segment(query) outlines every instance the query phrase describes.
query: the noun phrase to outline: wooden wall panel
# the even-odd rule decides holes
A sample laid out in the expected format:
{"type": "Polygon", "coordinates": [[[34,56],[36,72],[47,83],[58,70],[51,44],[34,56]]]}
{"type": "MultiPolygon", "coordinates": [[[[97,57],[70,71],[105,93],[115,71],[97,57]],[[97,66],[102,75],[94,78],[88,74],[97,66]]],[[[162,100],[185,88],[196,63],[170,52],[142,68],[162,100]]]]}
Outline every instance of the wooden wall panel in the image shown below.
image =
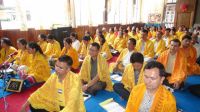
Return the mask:
{"type": "Polygon", "coordinates": [[[17,45],[16,41],[17,41],[18,38],[24,38],[28,41],[37,41],[37,38],[38,34],[42,33],[47,34],[52,32],[49,30],[42,30],[28,29],[28,31],[12,30],[0,30],[0,38],[6,37],[10,38],[14,47],[18,46],[17,45]]]}
{"type": "Polygon", "coordinates": [[[194,17],[196,4],[196,0],[178,0],[176,6],[176,10],[175,21],[174,23],[176,27],[183,25],[184,25],[189,28],[193,26],[194,21],[194,17]],[[183,12],[180,7],[183,3],[188,5],[187,11],[183,12]]]}

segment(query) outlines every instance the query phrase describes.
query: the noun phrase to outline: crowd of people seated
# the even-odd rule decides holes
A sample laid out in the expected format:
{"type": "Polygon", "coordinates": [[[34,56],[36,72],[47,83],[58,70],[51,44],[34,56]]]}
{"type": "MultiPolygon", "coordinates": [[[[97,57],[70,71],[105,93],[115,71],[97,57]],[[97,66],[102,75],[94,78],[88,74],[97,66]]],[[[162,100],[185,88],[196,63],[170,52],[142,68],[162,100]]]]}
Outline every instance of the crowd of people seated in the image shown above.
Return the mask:
{"type": "Polygon", "coordinates": [[[32,85],[36,83],[44,82],[43,86],[41,87],[31,95],[23,106],[21,111],[25,112],[29,106],[32,112],[58,111],[69,112],[85,112],[84,103],[82,93],[94,95],[101,90],[114,91],[123,99],[127,101],[126,112],[138,111],[142,112],[151,111],[176,112],[176,100],[170,90],[179,89],[181,90],[184,86],[184,82],[189,75],[200,75],[200,26],[191,31],[184,26],[170,28],[151,26],[153,27],[138,27],[134,26],[125,28],[119,27],[110,28],[108,33],[105,28],[98,28],[93,38],[90,32],[86,31],[84,36],[79,40],[77,33],[72,32],[69,37],[64,38],[63,41],[64,46],[62,49],[60,44],[55,38],[54,34],[42,34],[38,35],[38,41],[34,42],[29,42],[24,38],[19,38],[17,41],[17,48],[14,48],[10,39],[6,37],[1,38],[0,63],[2,65],[12,62],[14,67],[22,80],[26,80],[32,85]],[[110,77],[114,73],[122,76],[121,82],[113,84],[110,77]],[[107,62],[114,57],[118,57],[115,62],[109,63],[107,62]],[[19,66],[26,66],[26,69],[18,70],[19,66]],[[51,69],[55,69],[55,73],[51,74],[51,69]]]}

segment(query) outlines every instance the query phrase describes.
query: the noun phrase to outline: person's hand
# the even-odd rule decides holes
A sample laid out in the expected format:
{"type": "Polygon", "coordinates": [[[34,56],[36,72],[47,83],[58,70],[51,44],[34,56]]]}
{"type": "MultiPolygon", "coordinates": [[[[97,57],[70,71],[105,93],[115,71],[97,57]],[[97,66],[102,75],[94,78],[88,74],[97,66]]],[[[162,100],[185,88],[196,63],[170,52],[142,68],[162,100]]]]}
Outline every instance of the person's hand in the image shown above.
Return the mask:
{"type": "Polygon", "coordinates": [[[174,84],[174,88],[177,89],[181,88],[180,87],[180,83],[179,82],[175,82],[174,84]]]}
{"type": "Polygon", "coordinates": [[[85,92],[88,88],[87,84],[82,86],[82,91],[85,92]]]}

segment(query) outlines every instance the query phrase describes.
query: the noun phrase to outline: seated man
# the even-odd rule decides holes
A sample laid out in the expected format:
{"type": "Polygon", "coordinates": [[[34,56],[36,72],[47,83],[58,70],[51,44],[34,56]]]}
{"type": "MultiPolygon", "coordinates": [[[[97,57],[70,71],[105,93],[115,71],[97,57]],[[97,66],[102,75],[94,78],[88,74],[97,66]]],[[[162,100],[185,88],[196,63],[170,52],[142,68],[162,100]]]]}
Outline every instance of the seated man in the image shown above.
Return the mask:
{"type": "Polygon", "coordinates": [[[114,44],[114,41],[116,37],[114,33],[114,28],[110,28],[109,31],[109,32],[106,37],[106,41],[110,47],[111,46],[114,44]]]}
{"type": "Polygon", "coordinates": [[[90,45],[89,54],[90,55],[86,56],[83,62],[80,72],[82,83],[83,84],[82,89],[83,91],[92,95],[96,95],[95,94],[98,90],[102,90],[105,89],[111,91],[112,89],[112,83],[110,77],[110,75],[107,62],[105,58],[104,58],[99,54],[100,50],[100,45],[97,43],[95,42],[90,45]]]}
{"type": "Polygon", "coordinates": [[[181,51],[182,49],[187,59],[187,68],[188,72],[187,76],[188,75],[200,74],[200,66],[196,63],[197,57],[197,52],[195,48],[195,46],[194,48],[192,44],[191,46],[191,40],[192,38],[188,35],[184,35],[182,38],[182,42],[181,51]]]}
{"type": "Polygon", "coordinates": [[[175,89],[179,89],[183,82],[186,78],[187,70],[187,61],[185,55],[183,51],[179,49],[179,47],[181,44],[179,40],[178,39],[174,39],[172,40],[171,40],[169,49],[165,51],[158,57],[157,61],[161,62],[165,67],[166,68],[166,72],[171,75],[166,78],[168,79],[164,81],[164,84],[170,87],[175,89]]]}
{"type": "Polygon", "coordinates": [[[176,101],[174,97],[162,84],[164,80],[166,75],[164,67],[161,63],[154,61],[150,61],[152,62],[147,63],[144,68],[144,84],[142,84],[138,85],[133,88],[128,101],[126,109],[126,112],[176,112],[176,101]]]}
{"type": "Polygon", "coordinates": [[[158,59],[157,58],[164,50],[165,52],[166,47],[165,42],[162,38],[162,32],[161,31],[157,31],[156,34],[155,40],[154,38],[152,41],[154,45],[154,52],[155,54],[154,59],[158,59]]]}
{"type": "Polygon", "coordinates": [[[154,45],[152,41],[148,39],[148,31],[146,30],[142,30],[141,33],[141,38],[137,43],[136,48],[138,52],[140,52],[144,55],[145,61],[147,61],[153,58],[154,56],[154,45]]]}
{"type": "Polygon", "coordinates": [[[135,52],[131,54],[130,60],[131,64],[127,65],[125,68],[125,70],[122,77],[121,83],[115,83],[113,87],[115,92],[119,94],[123,99],[128,100],[129,96],[131,91],[134,86],[139,84],[143,82],[143,66],[144,58],[142,54],[138,52],[135,52]]]}
{"type": "Polygon", "coordinates": [[[124,69],[130,62],[130,57],[132,53],[136,51],[135,47],[136,45],[136,40],[134,38],[130,38],[128,41],[127,46],[127,48],[123,49],[118,58],[117,59],[116,63],[111,63],[110,66],[110,71],[113,72],[121,74],[123,73],[124,69]]]}
{"type": "Polygon", "coordinates": [[[55,66],[55,70],[56,72],[52,74],[46,83],[31,95],[23,106],[21,112],[25,112],[28,106],[30,107],[31,112],[46,112],[51,111],[74,112],[85,112],[85,110],[82,93],[81,90],[81,85],[79,76],[70,71],[71,66],[73,63],[71,57],[65,55],[60,57],[59,57],[57,61],[55,66]]]}

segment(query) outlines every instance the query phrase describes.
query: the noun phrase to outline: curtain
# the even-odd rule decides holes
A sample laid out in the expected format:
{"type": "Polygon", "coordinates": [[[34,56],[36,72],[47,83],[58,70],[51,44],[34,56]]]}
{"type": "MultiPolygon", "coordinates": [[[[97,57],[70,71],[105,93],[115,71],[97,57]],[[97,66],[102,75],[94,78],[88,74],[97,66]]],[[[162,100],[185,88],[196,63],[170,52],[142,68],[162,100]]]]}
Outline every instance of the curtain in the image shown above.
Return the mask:
{"type": "Polygon", "coordinates": [[[105,2],[105,0],[74,0],[75,8],[75,18],[76,26],[83,25],[96,26],[100,24],[103,24],[103,17],[105,2]]]}

